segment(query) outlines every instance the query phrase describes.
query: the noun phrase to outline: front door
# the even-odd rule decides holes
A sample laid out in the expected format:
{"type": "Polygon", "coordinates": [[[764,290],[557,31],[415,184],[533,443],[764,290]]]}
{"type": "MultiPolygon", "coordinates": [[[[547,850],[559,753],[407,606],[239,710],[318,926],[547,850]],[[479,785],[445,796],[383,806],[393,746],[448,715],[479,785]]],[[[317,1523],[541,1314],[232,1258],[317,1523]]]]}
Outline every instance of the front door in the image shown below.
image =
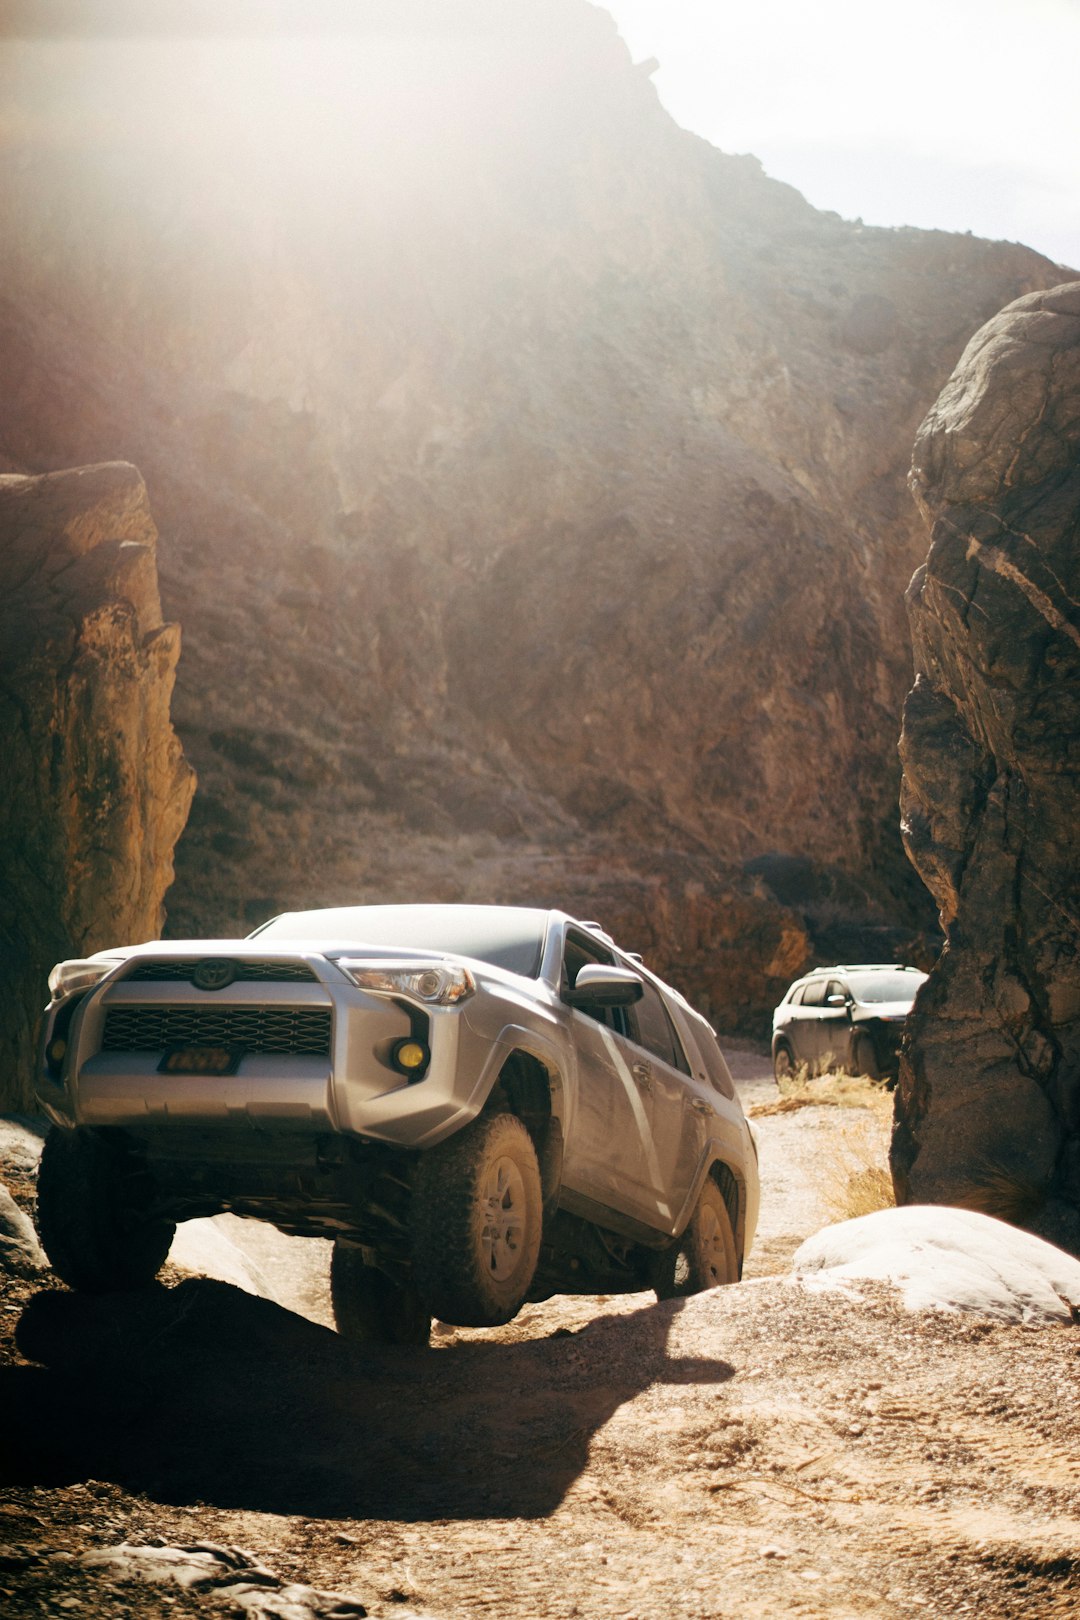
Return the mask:
{"type": "Polygon", "coordinates": [[[846,1004],[834,1007],[828,1005],[828,997],[844,994],[843,986],[836,980],[819,980],[807,985],[803,998],[804,1021],[801,1036],[805,1030],[806,1056],[813,1072],[821,1073],[844,1062],[847,1058],[850,1040],[850,1014],[846,1004]]]}
{"type": "MultiPolygon", "coordinates": [[[[578,1072],[576,1106],[564,1153],[563,1185],[591,1201],[624,1213],[651,1226],[656,1226],[655,1157],[647,1091],[650,1079],[645,1053],[635,1051],[625,1040],[625,1013],[623,1009],[571,1009],[578,1072]]],[[[614,966],[614,956],[594,939],[568,932],[564,951],[563,980],[564,993],[573,987],[579,969],[590,961],[614,966]]]]}

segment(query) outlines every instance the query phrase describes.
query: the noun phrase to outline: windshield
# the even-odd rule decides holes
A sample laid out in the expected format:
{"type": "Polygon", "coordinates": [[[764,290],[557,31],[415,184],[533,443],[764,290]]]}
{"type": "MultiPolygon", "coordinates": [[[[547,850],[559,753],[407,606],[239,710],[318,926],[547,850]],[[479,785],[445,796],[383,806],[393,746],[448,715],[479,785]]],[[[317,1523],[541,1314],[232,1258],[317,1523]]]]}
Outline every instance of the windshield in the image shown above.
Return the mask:
{"type": "Polygon", "coordinates": [[[413,949],[466,956],[527,977],[536,977],[540,969],[548,916],[545,910],[496,906],[432,905],[376,906],[285,913],[268,921],[248,937],[277,943],[286,941],[358,949],[369,946],[413,949]]]}
{"type": "Polygon", "coordinates": [[[901,972],[891,973],[883,972],[870,975],[851,975],[849,981],[851,989],[857,1000],[864,1003],[911,1002],[917,990],[925,980],[927,975],[915,972],[901,972]]]}

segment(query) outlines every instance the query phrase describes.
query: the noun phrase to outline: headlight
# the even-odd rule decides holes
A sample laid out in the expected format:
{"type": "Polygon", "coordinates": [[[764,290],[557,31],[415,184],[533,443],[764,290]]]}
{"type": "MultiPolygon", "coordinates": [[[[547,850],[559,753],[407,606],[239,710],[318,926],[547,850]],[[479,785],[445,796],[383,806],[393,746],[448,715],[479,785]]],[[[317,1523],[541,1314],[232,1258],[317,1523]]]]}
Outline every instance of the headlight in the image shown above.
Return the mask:
{"type": "Polygon", "coordinates": [[[48,985],[53,1000],[59,1000],[79,991],[86,991],[115,969],[124,958],[120,957],[108,960],[90,960],[76,959],[64,961],[56,965],[49,974],[48,985]]]}
{"type": "Polygon", "coordinates": [[[461,1002],[474,992],[475,984],[471,974],[464,967],[422,963],[397,962],[393,965],[353,959],[339,959],[337,965],[358,988],[371,992],[404,996],[431,1005],[451,1005],[461,1002]]]}

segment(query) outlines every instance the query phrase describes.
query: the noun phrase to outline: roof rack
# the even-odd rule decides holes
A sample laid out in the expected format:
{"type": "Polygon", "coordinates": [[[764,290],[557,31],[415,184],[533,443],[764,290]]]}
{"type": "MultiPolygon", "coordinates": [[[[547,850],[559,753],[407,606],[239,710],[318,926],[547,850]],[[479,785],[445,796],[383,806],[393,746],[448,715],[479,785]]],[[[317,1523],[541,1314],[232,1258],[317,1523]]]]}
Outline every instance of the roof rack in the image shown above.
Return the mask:
{"type": "Polygon", "coordinates": [[[904,972],[908,971],[915,972],[922,971],[907,964],[895,963],[888,963],[852,964],[848,963],[816,968],[808,971],[805,977],[809,977],[817,974],[826,974],[840,972],[866,972],[875,971],[904,972]]]}

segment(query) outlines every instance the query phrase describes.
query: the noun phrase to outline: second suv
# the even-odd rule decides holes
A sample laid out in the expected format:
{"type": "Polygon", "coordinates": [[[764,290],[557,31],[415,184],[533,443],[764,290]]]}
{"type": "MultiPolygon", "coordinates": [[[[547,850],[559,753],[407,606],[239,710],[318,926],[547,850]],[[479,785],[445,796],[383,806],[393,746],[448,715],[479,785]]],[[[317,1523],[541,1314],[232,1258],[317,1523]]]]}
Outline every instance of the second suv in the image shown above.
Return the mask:
{"type": "Polygon", "coordinates": [[[914,968],[887,963],[818,968],[793,983],[773,1014],[772,1054],[774,1073],[778,1081],[803,1064],[814,1074],[837,1067],[878,1080],[896,1077],[900,1037],[916,993],[928,975],[914,968]]]}

